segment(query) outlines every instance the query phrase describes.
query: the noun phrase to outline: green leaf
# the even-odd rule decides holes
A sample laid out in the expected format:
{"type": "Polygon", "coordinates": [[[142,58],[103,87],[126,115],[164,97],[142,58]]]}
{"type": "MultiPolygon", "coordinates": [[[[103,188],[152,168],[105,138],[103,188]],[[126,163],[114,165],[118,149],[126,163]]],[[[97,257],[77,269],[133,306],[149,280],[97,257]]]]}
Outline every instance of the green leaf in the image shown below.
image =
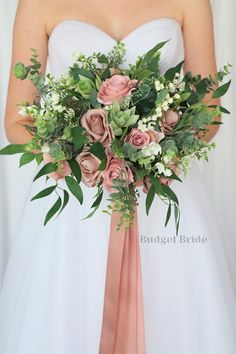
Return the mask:
{"type": "Polygon", "coordinates": [[[171,203],[169,203],[168,210],[167,211],[165,223],[165,227],[166,227],[170,219],[171,213],[171,203]]]}
{"type": "Polygon", "coordinates": [[[107,64],[108,63],[108,59],[105,54],[102,54],[98,56],[98,63],[103,64],[107,64]]]}
{"type": "Polygon", "coordinates": [[[174,206],[174,211],[175,219],[176,231],[176,235],[178,235],[179,227],[180,216],[180,212],[179,208],[175,203],[174,206]]]}
{"type": "Polygon", "coordinates": [[[14,66],[13,70],[14,74],[16,77],[17,78],[21,80],[25,80],[27,77],[30,70],[30,67],[26,67],[23,63],[19,62],[14,66]]]}
{"type": "Polygon", "coordinates": [[[73,173],[73,174],[77,180],[79,184],[81,180],[81,171],[80,167],[78,163],[75,159],[70,159],[72,160],[68,160],[69,165],[73,173]]]}
{"type": "Polygon", "coordinates": [[[147,52],[143,58],[143,61],[148,61],[154,57],[155,57],[158,52],[168,41],[163,41],[165,42],[161,42],[157,44],[147,52]]]}
{"type": "Polygon", "coordinates": [[[220,121],[214,121],[209,124],[214,125],[221,125],[224,123],[220,121]]]}
{"type": "Polygon", "coordinates": [[[25,151],[25,145],[23,144],[11,144],[7,146],[0,150],[0,155],[11,155],[19,153],[24,153],[25,151]]]}
{"type": "Polygon", "coordinates": [[[106,68],[102,74],[101,76],[101,80],[104,80],[111,77],[111,73],[109,68],[106,68]]]}
{"type": "Polygon", "coordinates": [[[101,106],[101,105],[97,100],[97,93],[96,89],[91,89],[90,94],[90,102],[92,107],[95,108],[100,108],[101,106]]]}
{"type": "Polygon", "coordinates": [[[67,185],[71,193],[77,198],[81,205],[83,202],[83,193],[81,188],[79,184],[74,178],[70,176],[66,176],[65,179],[67,185]]]}
{"type": "Polygon", "coordinates": [[[100,142],[97,142],[95,143],[91,146],[89,151],[94,155],[100,159],[101,160],[105,159],[106,157],[106,155],[104,147],[100,142]]]}
{"type": "Polygon", "coordinates": [[[27,164],[31,162],[35,159],[36,155],[30,152],[27,152],[23,154],[20,159],[20,166],[18,167],[22,167],[22,166],[27,164]]]}
{"type": "Polygon", "coordinates": [[[85,129],[82,127],[75,127],[71,129],[71,131],[73,142],[77,149],[81,149],[87,141],[87,138],[85,134],[85,129]]]}
{"type": "Polygon", "coordinates": [[[40,165],[40,164],[43,160],[43,154],[41,153],[39,153],[35,155],[35,158],[38,165],[40,165]]]}
{"type": "Polygon", "coordinates": [[[69,200],[69,193],[65,190],[63,190],[63,204],[58,215],[59,216],[66,206],[68,204],[69,200]]]}
{"type": "Polygon", "coordinates": [[[172,176],[171,174],[170,178],[176,180],[180,182],[181,182],[183,181],[179,178],[178,174],[177,176],[173,170],[171,170],[172,172],[172,176]]]}
{"type": "Polygon", "coordinates": [[[167,89],[163,89],[163,90],[159,92],[156,98],[155,104],[157,105],[163,101],[168,93],[168,90],[167,89]]]}
{"type": "Polygon", "coordinates": [[[155,188],[155,192],[158,194],[163,194],[163,187],[158,178],[152,175],[151,176],[151,180],[152,184],[155,188]]]}
{"type": "Polygon", "coordinates": [[[99,206],[103,196],[103,191],[101,191],[101,192],[98,196],[94,202],[91,207],[92,208],[99,206]]]}
{"type": "Polygon", "coordinates": [[[165,194],[174,202],[178,205],[179,205],[179,203],[178,199],[176,195],[170,187],[165,185],[162,185],[162,188],[165,194]]]}
{"type": "Polygon", "coordinates": [[[230,86],[231,82],[231,80],[228,81],[228,82],[221,86],[217,88],[214,92],[212,96],[212,98],[218,98],[224,95],[228,90],[230,86]]]}
{"type": "Polygon", "coordinates": [[[197,85],[196,87],[197,93],[201,100],[202,99],[203,99],[206,94],[208,91],[208,78],[203,78],[197,85]]]}
{"type": "Polygon", "coordinates": [[[221,106],[215,105],[211,105],[207,107],[211,108],[215,108],[219,107],[219,108],[221,112],[226,114],[230,114],[230,111],[229,111],[225,108],[221,106]]]}
{"type": "Polygon", "coordinates": [[[57,201],[55,203],[52,207],[48,212],[45,219],[44,224],[45,226],[51,218],[58,212],[62,204],[62,200],[61,197],[58,197],[57,201]]]}
{"type": "Polygon", "coordinates": [[[35,181],[42,176],[46,175],[53,172],[57,169],[57,165],[55,163],[49,162],[51,163],[48,163],[43,166],[35,177],[33,181],[35,181]]]}
{"type": "Polygon", "coordinates": [[[149,211],[155,196],[155,189],[154,185],[151,185],[151,186],[147,194],[146,201],[146,212],[148,216],[149,212],[149,211]]]}
{"type": "Polygon", "coordinates": [[[85,69],[77,67],[71,67],[69,71],[69,73],[73,78],[75,81],[79,81],[80,79],[80,75],[87,78],[92,80],[93,81],[95,80],[95,76],[89,71],[85,69]]]}
{"type": "Polygon", "coordinates": [[[31,200],[32,201],[34,200],[43,198],[49,195],[56,189],[57,185],[55,185],[50,187],[49,187],[43,190],[33,197],[31,200]]]}
{"type": "Polygon", "coordinates": [[[98,206],[94,208],[94,210],[85,217],[81,220],[85,220],[93,216],[98,208],[98,206]]]}
{"type": "Polygon", "coordinates": [[[176,73],[180,73],[182,67],[184,63],[184,61],[181,61],[179,64],[174,67],[167,70],[164,76],[166,80],[173,81],[174,77],[176,73]]]}
{"type": "Polygon", "coordinates": [[[104,158],[101,162],[99,166],[99,171],[104,171],[106,167],[107,163],[107,158],[104,158]]]}

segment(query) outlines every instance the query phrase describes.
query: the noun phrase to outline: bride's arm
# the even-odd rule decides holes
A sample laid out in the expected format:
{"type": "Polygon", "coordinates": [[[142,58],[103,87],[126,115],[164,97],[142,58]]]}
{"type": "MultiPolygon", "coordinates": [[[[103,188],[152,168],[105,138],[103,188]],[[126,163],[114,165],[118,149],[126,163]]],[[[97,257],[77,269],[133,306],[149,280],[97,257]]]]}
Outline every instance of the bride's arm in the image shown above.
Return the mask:
{"type": "Polygon", "coordinates": [[[39,59],[42,64],[42,72],[46,71],[45,70],[47,55],[47,34],[45,30],[45,7],[42,5],[45,1],[35,0],[20,0],[18,7],[14,25],[14,29],[12,55],[11,71],[9,81],[5,120],[5,128],[9,141],[16,144],[25,143],[32,139],[32,135],[24,128],[22,124],[32,124],[30,117],[21,117],[18,113],[19,108],[15,104],[25,101],[32,102],[37,95],[37,92],[32,83],[28,80],[22,81],[14,77],[12,70],[16,62],[20,61],[27,65],[30,65],[31,48],[36,48],[39,52],[39,59]]]}
{"type": "MultiPolygon", "coordinates": [[[[202,74],[202,77],[212,74],[214,75],[217,71],[215,52],[215,48],[213,24],[212,13],[210,2],[210,0],[182,0],[183,6],[183,19],[184,17],[183,29],[185,52],[185,61],[184,70],[185,72],[190,71],[194,74],[202,74]]],[[[204,140],[210,141],[216,133],[219,126],[209,126],[209,131],[204,138],[204,140]]],[[[211,99],[209,104],[216,105],[220,104],[220,99],[211,99]]],[[[205,100],[209,100],[208,96],[205,100]]],[[[220,120],[219,116],[216,120],[220,120]]]]}

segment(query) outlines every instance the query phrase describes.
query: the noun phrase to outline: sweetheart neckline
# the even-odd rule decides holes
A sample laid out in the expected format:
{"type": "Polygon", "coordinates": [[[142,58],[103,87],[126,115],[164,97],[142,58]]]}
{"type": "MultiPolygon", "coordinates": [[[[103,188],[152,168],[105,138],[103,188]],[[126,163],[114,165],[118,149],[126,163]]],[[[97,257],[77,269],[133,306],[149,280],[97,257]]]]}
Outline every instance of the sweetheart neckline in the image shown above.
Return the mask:
{"type": "Polygon", "coordinates": [[[132,30],[120,40],[119,41],[105,31],[99,27],[89,22],[77,19],[66,19],[61,21],[53,27],[52,31],[48,37],[48,42],[50,42],[57,29],[61,27],[63,25],[67,23],[76,23],[84,25],[89,27],[99,32],[108,38],[112,41],[117,43],[118,42],[124,42],[137,32],[144,27],[144,28],[155,23],[161,22],[170,21],[174,23],[179,27],[182,28],[182,26],[179,21],[171,17],[160,17],[143,23],[136,27],[132,30]]]}

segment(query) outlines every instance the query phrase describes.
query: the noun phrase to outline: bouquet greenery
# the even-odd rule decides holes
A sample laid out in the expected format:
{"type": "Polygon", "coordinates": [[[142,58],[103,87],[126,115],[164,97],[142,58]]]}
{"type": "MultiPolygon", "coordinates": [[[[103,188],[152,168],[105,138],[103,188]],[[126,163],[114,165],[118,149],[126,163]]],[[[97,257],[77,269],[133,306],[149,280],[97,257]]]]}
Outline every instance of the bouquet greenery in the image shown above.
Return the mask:
{"type": "Polygon", "coordinates": [[[54,216],[65,208],[72,193],[82,205],[83,201],[82,182],[91,187],[96,187],[95,200],[91,207],[91,212],[87,217],[92,216],[101,203],[104,188],[110,192],[106,211],[110,214],[112,210],[120,212],[120,223],[128,227],[132,224],[134,207],[138,202],[139,193],[135,182],[142,180],[146,190],[146,209],[147,215],[156,195],[168,204],[165,226],[167,224],[173,210],[177,229],[179,224],[179,203],[176,195],[169,185],[170,180],[181,180],[176,172],[177,168],[187,174],[193,158],[208,160],[208,153],[216,144],[203,141],[202,136],[207,132],[209,125],[222,124],[215,119],[223,113],[230,113],[221,106],[209,106],[204,99],[209,93],[213,99],[226,94],[231,82],[220,85],[225,76],[229,74],[229,64],[214,75],[202,78],[200,74],[194,76],[189,72],[182,76],[183,61],[162,76],[159,69],[161,49],[167,42],[159,43],[143,55],[138,57],[134,64],[129,64],[127,69],[122,68],[126,51],[125,44],[121,41],[116,44],[108,54],[97,52],[88,57],[80,52],[74,54],[74,62],[65,74],[58,78],[40,72],[41,65],[36,50],[32,50],[31,65],[26,66],[22,63],[17,63],[14,68],[15,76],[21,80],[30,79],[40,94],[33,104],[21,101],[19,115],[32,117],[33,124],[25,125],[25,129],[32,133],[32,140],[26,144],[18,145],[11,144],[0,150],[0,154],[10,154],[21,153],[20,167],[34,160],[42,167],[33,180],[45,176],[55,180],[55,184],[39,192],[32,200],[45,197],[56,191],[57,199],[45,217],[45,224],[54,216]],[[63,178],[66,188],[61,188],[60,182],[63,178]]]}

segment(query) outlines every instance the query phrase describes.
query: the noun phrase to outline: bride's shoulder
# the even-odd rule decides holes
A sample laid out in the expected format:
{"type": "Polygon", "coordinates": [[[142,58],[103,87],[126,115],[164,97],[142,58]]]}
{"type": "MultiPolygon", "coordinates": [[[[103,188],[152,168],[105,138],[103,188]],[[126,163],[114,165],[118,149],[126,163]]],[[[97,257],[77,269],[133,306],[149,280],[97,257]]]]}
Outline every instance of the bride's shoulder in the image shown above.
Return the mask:
{"type": "Polygon", "coordinates": [[[193,17],[196,19],[200,19],[205,16],[207,17],[211,16],[212,9],[211,6],[211,1],[209,0],[182,0],[179,2],[181,5],[184,18],[185,19],[191,18],[193,17]]]}

